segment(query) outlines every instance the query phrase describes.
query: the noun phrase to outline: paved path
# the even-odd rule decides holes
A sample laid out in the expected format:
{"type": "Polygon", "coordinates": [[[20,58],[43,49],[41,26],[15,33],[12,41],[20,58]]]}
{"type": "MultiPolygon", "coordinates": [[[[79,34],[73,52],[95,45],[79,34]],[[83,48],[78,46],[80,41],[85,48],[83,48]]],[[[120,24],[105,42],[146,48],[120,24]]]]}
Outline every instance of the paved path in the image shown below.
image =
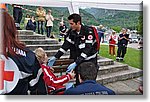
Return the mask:
{"type": "Polygon", "coordinates": [[[130,80],[120,81],[112,83],[106,84],[105,86],[113,90],[114,90],[117,95],[142,95],[139,91],[138,89],[142,82],[141,77],[139,78],[132,79],[130,80]]]}
{"type": "Polygon", "coordinates": [[[138,43],[132,43],[127,45],[129,46],[127,47],[133,48],[137,50],[141,50],[139,49],[138,48],[138,43]]]}

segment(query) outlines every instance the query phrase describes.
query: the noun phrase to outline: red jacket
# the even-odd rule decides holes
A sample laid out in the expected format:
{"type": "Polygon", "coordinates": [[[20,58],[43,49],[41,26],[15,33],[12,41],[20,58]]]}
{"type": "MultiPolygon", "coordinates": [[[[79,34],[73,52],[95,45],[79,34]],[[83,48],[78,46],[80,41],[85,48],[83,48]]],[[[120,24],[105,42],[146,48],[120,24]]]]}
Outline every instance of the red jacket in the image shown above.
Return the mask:
{"type": "Polygon", "coordinates": [[[110,35],[109,40],[109,45],[115,45],[117,40],[117,36],[115,35],[110,35]]]}
{"type": "Polygon", "coordinates": [[[45,82],[48,87],[48,92],[52,92],[50,91],[55,90],[61,88],[62,88],[66,87],[62,85],[66,83],[71,79],[72,79],[71,75],[70,74],[64,75],[60,77],[56,77],[52,71],[51,71],[49,66],[46,66],[42,64],[41,67],[43,71],[44,75],[43,78],[45,82]]]}

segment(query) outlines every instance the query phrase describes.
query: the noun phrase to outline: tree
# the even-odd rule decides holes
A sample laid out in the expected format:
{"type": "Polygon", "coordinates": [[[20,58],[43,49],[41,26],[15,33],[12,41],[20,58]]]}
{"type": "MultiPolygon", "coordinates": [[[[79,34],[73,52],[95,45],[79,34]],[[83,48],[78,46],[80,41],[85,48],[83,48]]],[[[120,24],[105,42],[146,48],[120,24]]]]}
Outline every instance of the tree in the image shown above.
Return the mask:
{"type": "Polygon", "coordinates": [[[121,26],[112,26],[114,27],[110,27],[117,32],[120,32],[122,28],[121,26]]]}
{"type": "Polygon", "coordinates": [[[138,23],[137,28],[138,26],[138,33],[141,35],[143,35],[143,15],[142,15],[137,19],[139,20],[138,23]]]}

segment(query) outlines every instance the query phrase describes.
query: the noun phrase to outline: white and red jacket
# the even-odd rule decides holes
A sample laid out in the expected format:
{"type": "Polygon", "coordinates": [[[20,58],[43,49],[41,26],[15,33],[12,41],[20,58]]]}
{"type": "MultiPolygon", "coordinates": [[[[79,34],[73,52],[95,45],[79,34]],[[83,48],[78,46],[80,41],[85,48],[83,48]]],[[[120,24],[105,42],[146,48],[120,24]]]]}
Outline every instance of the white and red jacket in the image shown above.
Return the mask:
{"type": "Polygon", "coordinates": [[[109,45],[115,45],[117,42],[117,35],[116,34],[114,35],[110,35],[108,41],[109,39],[109,45]]]}
{"type": "Polygon", "coordinates": [[[50,91],[55,90],[61,88],[62,88],[66,87],[62,85],[66,83],[71,79],[72,79],[71,75],[70,74],[64,75],[60,77],[56,77],[52,71],[51,72],[50,67],[43,64],[42,63],[41,67],[43,71],[44,75],[43,78],[45,82],[48,87],[48,92],[52,92],[50,91]]]}

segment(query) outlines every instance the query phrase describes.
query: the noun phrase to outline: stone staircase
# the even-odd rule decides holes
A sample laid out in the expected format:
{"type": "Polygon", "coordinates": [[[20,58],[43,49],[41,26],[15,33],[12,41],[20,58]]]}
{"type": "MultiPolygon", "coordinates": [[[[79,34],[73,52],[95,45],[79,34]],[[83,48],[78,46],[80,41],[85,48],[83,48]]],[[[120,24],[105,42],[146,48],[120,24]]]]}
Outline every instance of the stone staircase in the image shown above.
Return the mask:
{"type": "MultiPolygon", "coordinates": [[[[98,57],[98,61],[99,69],[97,78],[97,82],[102,84],[106,84],[114,82],[126,80],[139,77],[142,76],[143,72],[140,70],[136,68],[131,67],[126,64],[122,64],[114,61],[111,59],[100,57],[98,57]]],[[[32,31],[20,30],[19,32],[19,36],[20,40],[26,43],[27,47],[34,51],[36,48],[41,47],[44,49],[49,57],[54,55],[58,50],[61,46],[56,39],[53,39],[47,38],[43,35],[38,34],[34,34],[32,31]]],[[[68,58],[68,53],[70,52],[68,52],[63,56],[60,58],[68,58]]],[[[56,65],[55,67],[57,67],[56,65]]]]}

